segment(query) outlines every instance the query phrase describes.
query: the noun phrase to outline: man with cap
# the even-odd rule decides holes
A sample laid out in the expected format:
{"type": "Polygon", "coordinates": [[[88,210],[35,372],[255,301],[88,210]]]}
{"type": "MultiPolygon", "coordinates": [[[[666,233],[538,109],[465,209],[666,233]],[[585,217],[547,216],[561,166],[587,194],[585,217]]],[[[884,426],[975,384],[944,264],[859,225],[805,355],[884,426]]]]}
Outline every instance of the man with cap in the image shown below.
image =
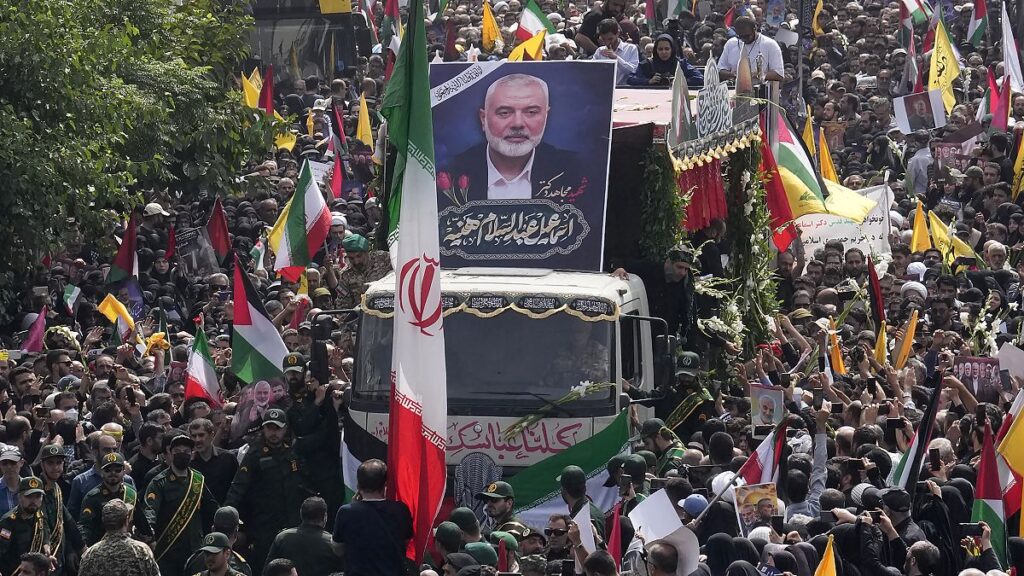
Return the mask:
{"type": "Polygon", "coordinates": [[[44,495],[42,509],[50,535],[49,546],[50,554],[57,558],[57,568],[53,574],[62,574],[66,561],[77,562],[76,556],[84,552],[85,545],[75,520],[66,504],[66,490],[59,480],[62,474],[66,456],[62,447],[55,444],[50,444],[41,448],[40,457],[41,465],[44,471],[43,484],[44,495]]]}
{"type": "MultiPolygon", "coordinates": [[[[908,548],[917,542],[927,540],[926,536],[920,526],[911,518],[911,497],[906,490],[899,488],[888,488],[881,491],[882,510],[889,518],[893,526],[908,548]]],[[[941,498],[941,492],[937,484],[931,481],[926,481],[930,492],[935,496],[941,498]]]]}
{"type": "Polygon", "coordinates": [[[346,237],[343,241],[343,245],[347,258],[347,265],[338,276],[336,290],[340,294],[335,303],[342,309],[353,308],[360,304],[361,298],[367,287],[368,283],[378,280],[392,270],[388,252],[377,250],[371,252],[369,242],[363,235],[353,234],[346,237]]]}
{"type": "Polygon", "coordinates": [[[484,511],[488,518],[483,527],[485,535],[495,530],[503,530],[504,525],[510,522],[522,523],[513,514],[515,499],[513,488],[506,482],[498,481],[490,484],[481,492],[476,495],[476,500],[484,500],[484,511]]]}
{"type": "Polygon", "coordinates": [[[249,449],[240,464],[224,504],[236,507],[241,513],[246,525],[246,533],[252,545],[249,561],[255,571],[261,572],[266,556],[275,537],[280,530],[299,525],[299,509],[308,493],[304,486],[300,464],[288,435],[287,413],[277,407],[266,411],[263,418],[260,437],[249,445],[249,449]]]}
{"type": "Polygon", "coordinates": [[[590,506],[590,515],[595,534],[599,534],[602,540],[605,538],[605,531],[604,514],[588,497],[586,491],[586,473],[579,467],[572,464],[564,468],[558,478],[562,499],[567,504],[569,511],[569,516],[573,518],[586,506],[590,506]]]}
{"type": "Polygon", "coordinates": [[[449,520],[460,528],[462,532],[462,543],[466,544],[482,540],[480,523],[472,509],[465,507],[460,507],[453,510],[450,516],[449,520]]]}
{"type": "Polygon", "coordinates": [[[464,534],[459,526],[453,522],[447,521],[440,523],[434,531],[434,544],[436,555],[443,558],[449,554],[457,552],[462,549],[463,544],[462,540],[464,534]]]}
{"type": "Polygon", "coordinates": [[[119,498],[113,498],[103,503],[102,508],[96,516],[102,518],[103,538],[84,552],[78,576],[160,576],[160,570],[148,546],[132,538],[131,528],[135,520],[134,507],[119,498]]]}
{"type": "Polygon", "coordinates": [[[143,506],[143,511],[156,536],[154,554],[163,576],[184,576],[183,568],[188,557],[202,542],[206,527],[212,523],[214,514],[218,506],[201,473],[190,468],[194,443],[190,437],[179,431],[171,431],[168,443],[170,460],[166,469],[161,472],[149,483],[143,506]]]}
{"type": "MultiPolygon", "coordinates": [[[[79,529],[87,546],[92,546],[103,537],[103,525],[102,511],[105,503],[113,499],[120,499],[134,509],[137,504],[137,493],[134,487],[125,482],[125,460],[121,454],[114,452],[104,456],[102,460],[102,483],[88,492],[83,500],[78,522],[79,529]]],[[[144,514],[132,514],[136,538],[145,542],[152,542],[152,529],[146,520],[144,514]]]]}
{"type": "MultiPolygon", "coordinates": [[[[88,436],[88,438],[92,459],[92,465],[86,470],[76,475],[72,481],[70,493],[67,500],[68,507],[75,516],[80,513],[84,496],[95,487],[101,484],[103,475],[101,469],[105,456],[118,451],[118,441],[114,436],[103,433],[88,436]]],[[[134,486],[133,480],[129,477],[125,480],[134,486]]]]}
{"type": "Polygon", "coordinates": [[[212,532],[203,539],[200,550],[204,555],[206,570],[199,572],[194,576],[246,576],[230,567],[230,561],[232,555],[230,539],[224,534],[219,532],[212,532]]]}
{"type": "Polygon", "coordinates": [[[21,452],[17,447],[5,445],[0,452],[0,472],[2,476],[0,480],[0,515],[5,514],[15,507],[18,502],[17,496],[21,478],[21,472],[24,462],[21,452]]]}
{"type": "Polygon", "coordinates": [[[657,471],[657,477],[666,477],[669,471],[678,468],[682,463],[685,449],[681,442],[672,431],[667,428],[661,419],[653,418],[642,423],[640,437],[646,449],[652,451],[658,456],[657,471]]]}
{"type": "Polygon", "coordinates": [[[46,553],[50,538],[50,531],[42,509],[44,493],[43,482],[40,478],[32,476],[22,479],[19,487],[18,506],[0,518],[0,574],[14,574],[19,565],[21,555],[30,552],[46,553]]]}
{"type": "Polygon", "coordinates": [[[328,574],[339,572],[343,569],[341,558],[336,554],[330,533],[324,530],[327,522],[328,509],[325,500],[319,497],[310,497],[303,502],[300,509],[301,524],[297,527],[286,529],[277,534],[267,556],[267,562],[280,558],[286,558],[293,562],[299,574],[328,574]]]}
{"type": "MultiPolygon", "coordinates": [[[[212,532],[224,533],[230,540],[232,547],[232,554],[228,561],[231,568],[248,576],[252,576],[252,570],[245,558],[234,549],[236,543],[240,521],[238,512],[233,506],[223,506],[215,512],[212,532]]],[[[186,576],[200,572],[204,569],[205,565],[204,553],[200,550],[196,550],[186,563],[184,572],[186,576]]]]}
{"type": "Polygon", "coordinates": [[[622,489],[620,480],[620,496],[623,500],[622,514],[627,515],[640,503],[645,499],[649,491],[649,486],[646,481],[647,465],[646,460],[637,453],[626,456],[621,465],[622,471],[621,479],[629,479],[628,488],[622,489]]]}

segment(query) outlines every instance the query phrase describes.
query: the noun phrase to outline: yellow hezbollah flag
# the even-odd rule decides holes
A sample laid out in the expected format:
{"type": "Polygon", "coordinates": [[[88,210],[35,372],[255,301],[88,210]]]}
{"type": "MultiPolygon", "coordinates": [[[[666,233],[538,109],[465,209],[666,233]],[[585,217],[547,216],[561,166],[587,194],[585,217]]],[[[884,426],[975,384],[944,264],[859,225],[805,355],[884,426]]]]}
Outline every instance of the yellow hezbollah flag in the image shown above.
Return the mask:
{"type": "Polygon", "coordinates": [[[929,89],[941,89],[945,108],[948,114],[956,104],[953,88],[954,81],[960,74],[960,67],[949,38],[941,19],[939,19],[935,34],[935,43],[931,58],[929,77],[929,89]]]}
{"type": "Polygon", "coordinates": [[[304,295],[308,297],[309,295],[308,279],[307,272],[303,271],[300,277],[299,285],[297,290],[296,295],[304,295]]]}
{"type": "Polygon", "coordinates": [[[812,24],[812,31],[815,36],[819,36],[824,35],[824,31],[819,22],[819,17],[823,9],[823,0],[818,0],[818,1],[813,13],[812,24]]]}
{"type": "Polygon", "coordinates": [[[883,321],[877,330],[876,341],[874,348],[874,356],[877,362],[884,365],[887,360],[887,344],[886,323],[883,321]]]}
{"type": "Polygon", "coordinates": [[[903,338],[897,344],[896,355],[894,368],[898,370],[902,369],[909,358],[915,336],[918,319],[918,309],[914,309],[910,318],[905,326],[903,338]]]}
{"type": "Polygon", "coordinates": [[[816,152],[815,141],[813,133],[812,114],[811,106],[807,105],[807,117],[801,137],[808,151],[812,158],[816,156],[816,152]]]}
{"type": "Polygon", "coordinates": [[[913,225],[913,230],[910,248],[912,253],[922,252],[932,247],[926,222],[925,210],[920,200],[918,200],[913,225]]]}
{"type": "Polygon", "coordinates": [[[832,182],[839,183],[839,178],[833,163],[826,139],[823,131],[819,131],[819,163],[821,175],[824,179],[832,182]]]}
{"type": "Polygon", "coordinates": [[[484,51],[489,53],[494,50],[496,41],[500,36],[500,32],[489,2],[485,1],[483,5],[483,12],[481,36],[482,47],[484,51]]]}
{"type": "Polygon", "coordinates": [[[367,146],[372,148],[374,144],[370,124],[369,112],[364,95],[360,95],[360,108],[357,125],[356,139],[362,142],[367,146]]]}
{"type": "Polygon", "coordinates": [[[928,213],[928,218],[930,226],[931,235],[935,248],[942,253],[944,257],[951,252],[952,245],[948,227],[934,212],[929,210],[928,213]]]}
{"type": "Polygon", "coordinates": [[[841,349],[839,343],[838,336],[834,319],[830,317],[829,346],[830,363],[834,374],[844,375],[847,373],[841,349]]]}
{"type": "Polygon", "coordinates": [[[1006,434],[996,449],[1003,457],[1011,469],[1019,474],[1024,473],[1024,417],[1019,416],[1014,418],[1006,434]]]}
{"type": "Polygon", "coordinates": [[[253,75],[249,77],[242,73],[243,100],[245,105],[251,108],[258,108],[258,101],[260,88],[254,79],[255,78],[260,80],[260,84],[262,84],[262,80],[258,78],[259,73],[258,70],[254,70],[253,75]]]}
{"type": "Polygon", "coordinates": [[[815,571],[814,576],[837,576],[837,570],[834,550],[833,545],[834,535],[829,535],[826,547],[823,555],[815,571]]]}
{"type": "Polygon", "coordinates": [[[542,29],[539,32],[513,49],[508,58],[508,61],[528,61],[526,60],[538,61],[543,60],[543,50],[545,43],[546,30],[542,29]]]}
{"type": "Polygon", "coordinates": [[[97,306],[97,310],[103,314],[110,321],[118,326],[119,332],[122,336],[135,327],[134,321],[124,305],[111,294],[107,294],[103,301],[97,306]]]}
{"type": "Polygon", "coordinates": [[[862,223],[870,212],[877,206],[876,202],[836,182],[826,179],[824,181],[828,196],[823,203],[827,213],[850,219],[858,223],[862,223]]]}
{"type": "Polygon", "coordinates": [[[1011,193],[1013,202],[1014,200],[1015,203],[1022,190],[1024,190],[1024,147],[1020,147],[1017,151],[1016,157],[1013,168],[1013,180],[1011,193]]]}

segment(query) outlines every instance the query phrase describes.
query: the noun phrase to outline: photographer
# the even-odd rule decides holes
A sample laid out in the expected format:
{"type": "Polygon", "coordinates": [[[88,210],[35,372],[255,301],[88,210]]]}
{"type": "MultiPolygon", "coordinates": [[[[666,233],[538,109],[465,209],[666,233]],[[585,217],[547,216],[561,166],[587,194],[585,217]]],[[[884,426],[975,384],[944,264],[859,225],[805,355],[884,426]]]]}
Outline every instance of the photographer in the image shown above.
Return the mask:
{"type": "Polygon", "coordinates": [[[682,70],[686,79],[688,86],[692,88],[699,88],[703,86],[704,80],[702,72],[695,68],[685,59],[681,57],[676,41],[671,35],[666,33],[658,36],[655,41],[651,59],[643,61],[634,73],[627,78],[627,85],[635,86],[668,87],[672,85],[677,68],[682,70]]]}

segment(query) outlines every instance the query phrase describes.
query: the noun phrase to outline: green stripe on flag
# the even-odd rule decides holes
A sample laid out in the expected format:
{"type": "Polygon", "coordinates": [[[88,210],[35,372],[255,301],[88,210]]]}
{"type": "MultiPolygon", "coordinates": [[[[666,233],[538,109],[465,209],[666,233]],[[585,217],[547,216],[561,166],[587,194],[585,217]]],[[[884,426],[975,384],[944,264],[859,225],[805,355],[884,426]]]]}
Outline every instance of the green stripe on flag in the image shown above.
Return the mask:
{"type": "Polygon", "coordinates": [[[239,334],[240,330],[236,327],[233,333],[232,343],[232,358],[231,369],[240,380],[250,384],[261,379],[266,379],[281,376],[283,372],[282,367],[271,362],[258,350],[251,345],[246,339],[239,334]]]}
{"type": "Polygon", "coordinates": [[[1006,556],[1005,551],[1006,540],[1005,519],[1001,513],[1003,506],[1001,501],[996,502],[989,500],[975,499],[973,505],[971,519],[972,524],[982,521],[987,523],[991,530],[991,543],[994,551],[1001,562],[1005,563],[1006,556]]]}
{"type": "Polygon", "coordinates": [[[823,199],[823,195],[817,180],[813,173],[808,172],[807,167],[801,157],[803,156],[802,151],[794,150],[794,146],[787,144],[780,144],[778,152],[777,163],[780,169],[787,169],[795,176],[813,193],[820,199],[823,199]]]}
{"type": "Polygon", "coordinates": [[[291,207],[285,227],[291,264],[305,266],[309,260],[306,214],[306,199],[314,184],[311,169],[307,161],[302,167],[293,197],[290,203],[291,207]]]}

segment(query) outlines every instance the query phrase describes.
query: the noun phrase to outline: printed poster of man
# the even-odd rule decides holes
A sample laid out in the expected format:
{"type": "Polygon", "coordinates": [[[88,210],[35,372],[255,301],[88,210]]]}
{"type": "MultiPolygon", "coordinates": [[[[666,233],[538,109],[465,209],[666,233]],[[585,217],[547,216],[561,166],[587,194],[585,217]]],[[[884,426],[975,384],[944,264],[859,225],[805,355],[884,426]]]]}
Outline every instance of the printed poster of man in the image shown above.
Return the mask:
{"type": "Polygon", "coordinates": [[[611,130],[611,116],[615,75],[614,62],[489,62],[436,64],[430,67],[442,263],[444,267],[474,266],[519,266],[553,268],[601,269],[611,130]]]}
{"type": "Polygon", "coordinates": [[[919,130],[930,130],[944,127],[946,123],[946,112],[942,99],[941,90],[937,89],[913,94],[894,99],[894,113],[897,126],[902,133],[909,134],[919,130]]]}
{"type": "Polygon", "coordinates": [[[963,383],[972,393],[979,402],[986,402],[996,404],[1001,404],[1000,394],[1002,385],[998,358],[956,356],[952,367],[953,375],[963,383]]]}
{"type": "Polygon", "coordinates": [[[784,400],[784,391],[780,388],[763,386],[752,384],[750,388],[751,422],[754,426],[775,425],[781,423],[786,411],[784,400]]]}
{"type": "Polygon", "coordinates": [[[778,514],[778,501],[776,484],[761,484],[734,487],[734,501],[738,522],[744,537],[748,536],[752,529],[763,526],[771,528],[771,516],[778,514]]]}

